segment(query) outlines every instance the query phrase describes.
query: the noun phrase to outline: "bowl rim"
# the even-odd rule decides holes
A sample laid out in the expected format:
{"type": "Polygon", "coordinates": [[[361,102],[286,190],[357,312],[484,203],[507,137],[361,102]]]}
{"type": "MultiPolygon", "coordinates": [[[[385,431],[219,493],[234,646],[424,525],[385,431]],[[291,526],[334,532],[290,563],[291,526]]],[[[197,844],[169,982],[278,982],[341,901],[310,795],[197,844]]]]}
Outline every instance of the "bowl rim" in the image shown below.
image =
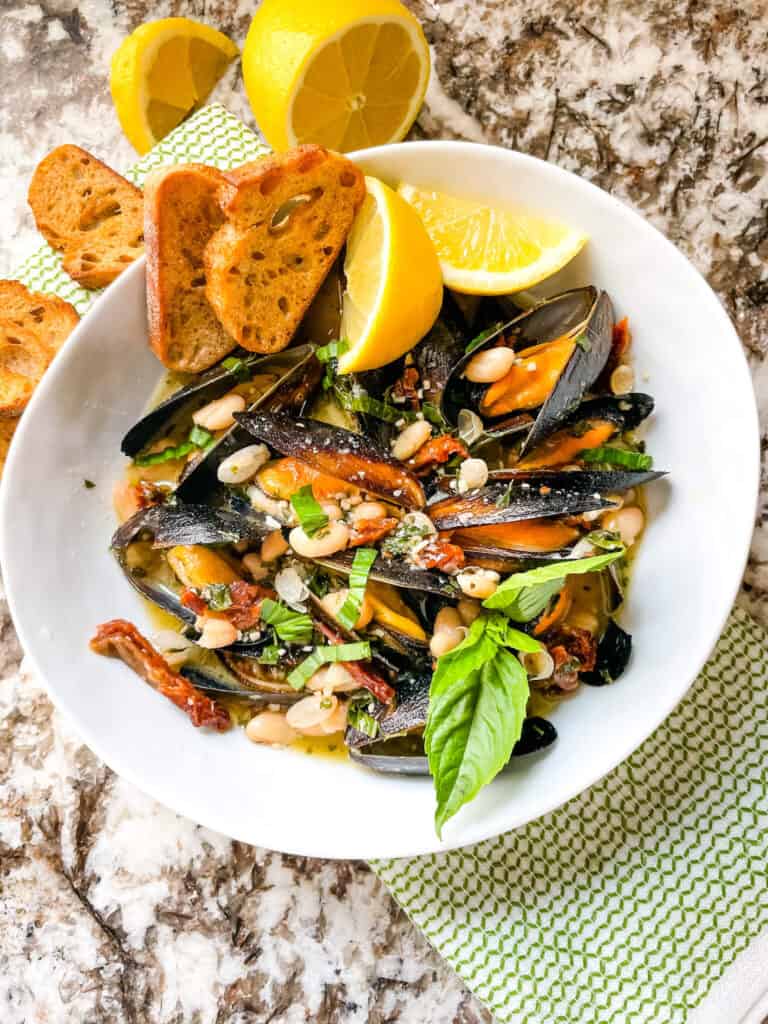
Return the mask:
{"type": "MultiPolygon", "coordinates": [[[[579,187],[609,203],[613,215],[629,218],[636,226],[654,233],[657,242],[662,243],[698,278],[698,287],[708,294],[719,312],[719,333],[728,336],[738,355],[734,362],[740,366],[741,386],[751,395],[750,414],[753,455],[751,481],[744,481],[752,500],[742,525],[742,552],[728,586],[720,584],[712,599],[718,607],[716,633],[700,643],[686,678],[670,690],[666,702],[659,701],[653,725],[645,734],[628,741],[621,754],[589,773],[588,781],[566,786],[549,800],[544,792],[536,814],[523,812],[500,831],[496,826],[483,827],[482,822],[461,835],[431,844],[396,841],[388,851],[373,851],[359,847],[349,853],[327,850],[324,838],[283,849],[289,854],[336,859],[360,858],[383,859],[431,854],[470,846],[538,820],[592,787],[633,754],[671,714],[689,690],[710,655],[725,626],[738,593],[749,553],[760,482],[760,436],[758,412],[747,358],[734,325],[718,297],[696,266],[657,228],[631,206],[577,174],[533,156],[500,146],[459,140],[422,140],[369,148],[348,154],[349,158],[361,163],[384,154],[417,153],[426,149],[458,153],[483,151],[495,159],[509,160],[511,165],[523,162],[547,174],[575,179],[579,187]]],[[[33,417],[23,415],[11,444],[0,488],[0,563],[4,571],[9,610],[24,653],[54,706],[64,715],[77,735],[110,769],[165,806],[209,828],[250,844],[267,845],[262,839],[217,822],[214,808],[208,816],[182,809],[179,801],[165,797],[161,780],[146,779],[130,765],[124,765],[125,755],[103,748],[100,738],[79,720],[76,711],[61,698],[45,676],[36,657],[34,637],[17,615],[16,584],[4,570],[13,544],[12,512],[9,495],[17,461],[33,417]]],[[[79,339],[113,293],[114,287],[144,273],[145,257],[141,256],[112,284],[99,294],[54,358],[52,365],[31,398],[28,409],[33,411],[46,402],[48,393],[56,386],[55,367],[63,363],[76,348],[79,339]]]]}

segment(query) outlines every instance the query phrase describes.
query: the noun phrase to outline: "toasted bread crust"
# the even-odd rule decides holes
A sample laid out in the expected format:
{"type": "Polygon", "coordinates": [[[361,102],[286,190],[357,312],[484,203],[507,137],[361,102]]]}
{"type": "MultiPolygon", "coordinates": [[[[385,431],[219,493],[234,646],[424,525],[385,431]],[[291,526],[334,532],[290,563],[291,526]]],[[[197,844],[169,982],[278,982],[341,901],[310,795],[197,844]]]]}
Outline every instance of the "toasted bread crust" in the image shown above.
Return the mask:
{"type": "Polygon", "coordinates": [[[59,297],[30,291],[20,282],[12,280],[0,280],[0,318],[11,321],[33,333],[55,352],[69,335],[79,321],[79,315],[72,305],[59,297]]]}
{"type": "Polygon", "coordinates": [[[0,319],[0,418],[17,417],[22,413],[34,390],[53,357],[53,351],[32,332],[10,320],[0,319]]]}
{"type": "Polygon", "coordinates": [[[366,195],[363,173],[347,159],[316,145],[300,146],[284,154],[267,157],[227,173],[218,197],[227,221],[213,236],[205,249],[206,293],[213,310],[229,334],[247,350],[268,353],[285,349],[346,240],[356,212],[366,195]],[[290,206],[298,196],[302,200],[290,206]]]}
{"type": "Polygon", "coordinates": [[[63,269],[75,280],[87,288],[100,288],[110,283],[143,252],[142,191],[79,146],[65,145],[55,149],[44,158],[35,170],[29,189],[28,200],[38,228],[52,247],[63,253],[63,269]]]}
{"type": "Polygon", "coordinates": [[[204,248],[224,219],[216,196],[226,181],[218,170],[202,165],[190,164],[171,167],[153,172],[145,182],[145,231],[147,266],[147,290],[150,346],[163,364],[176,371],[200,372],[217,362],[237,345],[222,327],[209,303],[205,288],[204,248]]]}

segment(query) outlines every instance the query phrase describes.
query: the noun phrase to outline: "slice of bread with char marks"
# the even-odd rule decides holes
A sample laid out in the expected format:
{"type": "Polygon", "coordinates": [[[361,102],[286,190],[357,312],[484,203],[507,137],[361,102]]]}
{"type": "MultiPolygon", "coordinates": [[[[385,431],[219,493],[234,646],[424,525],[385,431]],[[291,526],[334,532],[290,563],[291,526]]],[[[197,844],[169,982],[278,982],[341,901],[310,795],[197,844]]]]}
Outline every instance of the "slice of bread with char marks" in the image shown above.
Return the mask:
{"type": "Polygon", "coordinates": [[[30,184],[28,199],[38,228],[52,247],[63,253],[63,270],[86,288],[96,289],[108,285],[143,252],[143,199],[141,190],[84,150],[74,145],[62,145],[47,155],[37,167],[30,184]]]}
{"type": "Polygon", "coordinates": [[[207,298],[204,250],[211,237],[225,220],[217,199],[220,188],[228,183],[215,168],[195,164],[170,167],[153,172],[144,184],[148,311],[151,347],[164,365],[176,371],[198,372],[208,368],[228,354],[236,345],[217,318],[207,298]]]}
{"type": "Polygon", "coordinates": [[[79,322],[79,315],[72,305],[57,296],[31,292],[22,283],[12,280],[0,280],[0,318],[14,323],[32,332],[38,339],[46,344],[55,352],[79,322]]]}
{"type": "Polygon", "coordinates": [[[250,351],[269,353],[285,348],[343,246],[365,193],[364,174],[346,158],[315,145],[304,145],[283,154],[267,157],[224,174],[228,182],[220,191],[220,202],[227,221],[214,235],[205,250],[206,294],[219,320],[236,341],[250,351]]]}
{"type": "Polygon", "coordinates": [[[9,320],[0,319],[0,417],[18,417],[22,413],[34,390],[53,357],[53,350],[31,331],[9,320]]]}

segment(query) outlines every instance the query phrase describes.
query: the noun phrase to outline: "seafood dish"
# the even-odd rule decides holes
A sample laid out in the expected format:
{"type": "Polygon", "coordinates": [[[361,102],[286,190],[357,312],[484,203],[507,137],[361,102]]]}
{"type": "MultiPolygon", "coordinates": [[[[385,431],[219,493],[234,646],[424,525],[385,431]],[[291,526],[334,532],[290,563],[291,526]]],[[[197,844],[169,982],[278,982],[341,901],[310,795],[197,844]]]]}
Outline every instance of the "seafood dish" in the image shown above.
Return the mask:
{"type": "Polygon", "coordinates": [[[637,432],[655,409],[652,396],[634,390],[629,321],[617,319],[609,294],[589,285],[532,301],[530,294],[471,298],[445,289],[438,318],[408,352],[376,369],[343,373],[338,365],[346,350],[337,301],[344,262],[338,260],[287,348],[268,354],[238,349],[205,372],[166,381],[162,398],[124,435],[121,452],[131,460],[116,487],[117,527],[111,545],[118,569],[155,612],[158,630],[151,642],[122,618],[99,625],[91,644],[96,652],[120,657],[199,725],[221,731],[242,724],[250,741],[284,747],[328,737],[360,768],[374,772],[434,776],[438,830],[491,779],[518,758],[543,757],[558,737],[552,714],[583,685],[600,687],[620,679],[632,655],[632,639],[616,619],[627,592],[631,558],[645,527],[644,487],[661,477],[637,432]]]}

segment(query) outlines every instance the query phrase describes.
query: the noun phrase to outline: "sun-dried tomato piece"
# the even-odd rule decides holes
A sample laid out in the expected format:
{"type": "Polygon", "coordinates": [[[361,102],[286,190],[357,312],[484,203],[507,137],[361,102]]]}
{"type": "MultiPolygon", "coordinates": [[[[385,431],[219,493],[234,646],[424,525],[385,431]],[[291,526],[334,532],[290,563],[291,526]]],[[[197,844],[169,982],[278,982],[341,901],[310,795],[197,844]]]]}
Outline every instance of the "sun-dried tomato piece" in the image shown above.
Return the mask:
{"type": "MultiPolygon", "coordinates": [[[[340,662],[350,674],[360,687],[367,689],[381,702],[387,704],[392,702],[395,696],[395,689],[376,673],[359,661],[340,662]]],[[[317,620],[316,625],[320,632],[333,644],[341,644],[345,642],[344,637],[337,631],[321,620],[317,620]]]]}
{"type": "Polygon", "coordinates": [[[405,464],[418,476],[425,476],[438,465],[443,464],[455,455],[459,455],[463,458],[469,458],[469,451],[461,441],[450,435],[446,434],[432,438],[422,445],[418,450],[405,464]]]}
{"type": "Polygon", "coordinates": [[[196,615],[202,615],[208,612],[208,606],[204,599],[193,589],[188,588],[183,590],[180,596],[180,601],[183,606],[188,608],[193,611],[196,615]]]}
{"type": "Polygon", "coordinates": [[[416,367],[411,366],[404,369],[403,373],[393,386],[391,394],[397,405],[400,404],[408,403],[411,408],[418,408],[419,402],[417,391],[419,384],[419,373],[416,367]],[[397,402],[398,398],[402,401],[397,402]]]}
{"type": "Polygon", "coordinates": [[[350,532],[349,547],[355,547],[365,544],[370,544],[379,540],[394,530],[398,523],[398,519],[394,517],[380,517],[372,519],[359,520],[355,522],[350,532]]]}
{"type": "Polygon", "coordinates": [[[119,658],[150,685],[188,715],[193,725],[211,727],[218,731],[227,731],[231,726],[230,716],[226,709],[194,687],[187,679],[172,669],[163,658],[133,624],[125,620],[115,619],[99,625],[95,635],[90,642],[91,649],[97,654],[119,658]]]}
{"type": "Polygon", "coordinates": [[[412,561],[421,569],[439,569],[445,572],[453,572],[464,566],[465,556],[462,548],[439,536],[433,536],[418,547],[412,556],[412,561]]]}

